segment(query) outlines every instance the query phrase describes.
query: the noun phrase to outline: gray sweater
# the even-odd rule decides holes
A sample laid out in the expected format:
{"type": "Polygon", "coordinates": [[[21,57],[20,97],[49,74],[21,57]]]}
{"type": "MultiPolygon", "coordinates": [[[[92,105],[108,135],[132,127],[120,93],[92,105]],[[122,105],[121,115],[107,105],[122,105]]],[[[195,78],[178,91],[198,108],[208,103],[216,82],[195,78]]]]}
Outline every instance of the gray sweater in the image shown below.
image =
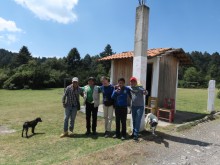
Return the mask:
{"type": "Polygon", "coordinates": [[[130,87],[131,91],[131,98],[132,98],[131,102],[132,106],[144,106],[144,99],[143,95],[144,96],[143,94],[144,88],[140,86],[136,86],[134,87],[130,87]]]}

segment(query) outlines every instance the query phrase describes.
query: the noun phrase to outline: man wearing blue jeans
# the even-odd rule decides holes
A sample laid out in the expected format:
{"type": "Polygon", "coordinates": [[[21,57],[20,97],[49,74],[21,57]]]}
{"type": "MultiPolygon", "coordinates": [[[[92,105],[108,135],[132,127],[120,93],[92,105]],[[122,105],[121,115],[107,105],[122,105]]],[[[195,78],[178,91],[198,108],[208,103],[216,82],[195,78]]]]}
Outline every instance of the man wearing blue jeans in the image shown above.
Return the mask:
{"type": "Polygon", "coordinates": [[[132,104],[131,108],[132,112],[133,126],[133,132],[131,136],[134,140],[138,140],[138,135],[140,127],[141,121],[144,111],[144,98],[143,96],[147,94],[147,92],[142,86],[138,86],[137,83],[137,79],[135,77],[131,77],[130,79],[131,95],[132,100],[131,104],[132,104]]]}
{"type": "Polygon", "coordinates": [[[74,124],[77,111],[80,106],[79,99],[79,95],[83,96],[83,91],[78,85],[78,78],[76,77],[75,76],[72,80],[72,84],[66,87],[65,92],[62,99],[63,105],[64,109],[65,107],[64,120],[64,131],[60,136],[61,138],[64,137],[68,136],[68,123],[70,119],[70,125],[69,127],[70,135],[73,135],[74,124]]]}

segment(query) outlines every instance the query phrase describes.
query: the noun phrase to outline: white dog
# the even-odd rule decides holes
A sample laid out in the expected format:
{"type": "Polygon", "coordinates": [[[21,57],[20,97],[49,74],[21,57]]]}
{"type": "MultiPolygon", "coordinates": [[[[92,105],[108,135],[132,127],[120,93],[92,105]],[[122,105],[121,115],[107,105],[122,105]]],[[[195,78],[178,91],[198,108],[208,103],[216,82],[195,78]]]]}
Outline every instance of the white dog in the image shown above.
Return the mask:
{"type": "Polygon", "coordinates": [[[156,128],[158,124],[158,119],[154,114],[150,113],[148,113],[145,119],[145,124],[148,125],[149,123],[150,127],[150,131],[151,130],[153,135],[157,135],[155,133],[156,128]]]}

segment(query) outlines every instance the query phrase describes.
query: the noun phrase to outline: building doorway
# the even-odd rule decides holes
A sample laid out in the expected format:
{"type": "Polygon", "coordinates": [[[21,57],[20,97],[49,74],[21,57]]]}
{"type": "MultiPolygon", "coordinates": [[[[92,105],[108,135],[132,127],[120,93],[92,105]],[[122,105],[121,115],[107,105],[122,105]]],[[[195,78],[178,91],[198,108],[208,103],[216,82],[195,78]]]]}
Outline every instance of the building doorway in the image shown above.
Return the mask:
{"type": "Polygon", "coordinates": [[[146,90],[148,91],[148,95],[146,95],[146,106],[148,103],[148,97],[151,96],[152,85],[153,71],[153,63],[149,63],[148,65],[147,63],[147,68],[146,83],[146,90]]]}

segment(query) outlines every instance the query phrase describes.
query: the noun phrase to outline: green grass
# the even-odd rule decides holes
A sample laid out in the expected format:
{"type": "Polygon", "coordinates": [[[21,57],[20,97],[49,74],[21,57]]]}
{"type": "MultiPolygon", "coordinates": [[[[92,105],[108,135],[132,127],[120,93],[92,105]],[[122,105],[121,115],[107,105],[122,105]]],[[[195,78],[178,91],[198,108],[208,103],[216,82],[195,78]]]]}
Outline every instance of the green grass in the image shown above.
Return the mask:
{"type": "MultiPolygon", "coordinates": [[[[121,140],[117,140],[110,138],[105,138],[101,135],[96,138],[92,137],[86,137],[84,134],[86,130],[85,125],[85,115],[82,113],[78,113],[75,122],[75,133],[78,135],[74,138],[59,138],[59,136],[63,130],[63,110],[61,102],[61,98],[63,93],[63,89],[52,89],[48,90],[20,90],[14,91],[4,90],[0,90],[0,125],[5,125],[12,129],[16,129],[16,132],[11,134],[0,135],[1,146],[0,157],[0,164],[58,164],[64,161],[70,160],[117,144],[121,143],[121,140]],[[42,118],[43,122],[38,124],[36,128],[36,133],[45,133],[43,134],[38,134],[28,139],[25,138],[21,138],[21,128],[24,121],[33,119],[39,116],[42,118]]],[[[104,132],[104,121],[102,118],[98,118],[98,125],[97,132],[104,132]]]]}
{"type": "MultiPolygon", "coordinates": [[[[190,112],[201,113],[208,113],[207,110],[207,105],[208,93],[207,89],[188,89],[178,88],[177,92],[177,96],[176,109],[178,110],[190,112]]],[[[220,110],[220,99],[217,99],[215,96],[215,110],[218,111],[220,110]]],[[[217,93],[217,88],[216,90],[216,95],[217,93]]]]}
{"type": "MultiPolygon", "coordinates": [[[[81,113],[77,114],[75,125],[75,133],[78,135],[74,138],[59,138],[59,136],[63,130],[63,110],[61,102],[63,91],[63,89],[50,89],[46,90],[17,90],[13,91],[7,90],[0,90],[0,124],[16,130],[16,133],[0,135],[0,164],[29,164],[62,164],[62,162],[71,160],[94,152],[100,150],[122,143],[121,140],[117,140],[110,138],[104,138],[101,134],[96,138],[83,136],[86,130],[85,125],[85,114],[81,113]],[[42,118],[43,122],[38,124],[35,131],[43,134],[38,134],[28,139],[25,138],[21,138],[21,128],[24,121],[33,119],[39,116],[42,118]]],[[[207,90],[203,89],[178,89],[177,94],[177,109],[183,111],[187,111],[199,113],[207,113],[206,109],[207,105],[207,90]]],[[[98,132],[103,133],[104,129],[104,121],[102,118],[98,118],[98,132]]],[[[216,99],[216,110],[220,110],[220,100],[216,99]]],[[[113,121],[113,131],[115,126],[113,121]]]]}

